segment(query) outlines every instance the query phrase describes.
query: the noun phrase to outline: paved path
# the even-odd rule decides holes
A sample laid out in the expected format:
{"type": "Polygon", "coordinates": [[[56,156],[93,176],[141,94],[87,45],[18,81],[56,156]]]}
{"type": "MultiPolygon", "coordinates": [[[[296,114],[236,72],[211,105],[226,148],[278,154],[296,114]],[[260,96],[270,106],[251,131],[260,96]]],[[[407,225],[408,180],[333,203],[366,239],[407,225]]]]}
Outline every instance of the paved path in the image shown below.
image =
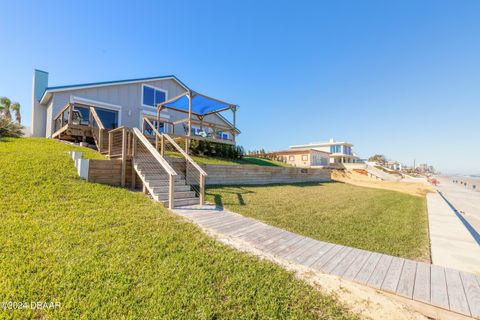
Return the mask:
{"type": "MultiPolygon", "coordinates": [[[[453,178],[447,177],[439,177],[440,185],[436,188],[445,196],[455,209],[459,211],[462,215],[476,231],[477,235],[480,234],[480,192],[452,183],[453,178]]],[[[478,240],[479,244],[480,244],[480,238],[478,240]]],[[[479,182],[479,189],[480,187],[480,180],[479,182]]]]}
{"type": "Polygon", "coordinates": [[[266,254],[328,274],[336,275],[340,277],[409,299],[433,306],[480,319],[480,277],[470,273],[377,253],[320,241],[309,238],[268,225],[257,220],[211,206],[193,206],[172,210],[177,214],[187,218],[203,228],[224,236],[240,240],[262,251],[266,254]]]}
{"type": "Polygon", "coordinates": [[[455,212],[448,204],[444,198],[438,193],[428,193],[427,200],[432,261],[433,264],[480,274],[480,246],[455,212]]]}

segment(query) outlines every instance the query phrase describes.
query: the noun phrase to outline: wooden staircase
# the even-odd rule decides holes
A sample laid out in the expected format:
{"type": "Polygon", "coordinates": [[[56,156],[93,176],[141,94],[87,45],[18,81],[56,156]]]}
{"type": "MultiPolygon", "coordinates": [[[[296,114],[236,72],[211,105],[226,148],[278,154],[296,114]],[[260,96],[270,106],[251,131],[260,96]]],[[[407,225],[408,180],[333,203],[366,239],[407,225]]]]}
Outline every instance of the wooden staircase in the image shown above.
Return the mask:
{"type": "MultiPolygon", "coordinates": [[[[161,202],[166,206],[168,205],[169,195],[169,177],[167,174],[163,174],[161,166],[153,159],[150,161],[146,160],[134,161],[134,168],[148,191],[154,200],[161,202]]],[[[190,185],[187,184],[185,179],[184,179],[179,176],[175,176],[174,187],[174,205],[175,207],[199,204],[200,201],[193,190],[192,192],[190,185]]]]}
{"type": "MultiPolygon", "coordinates": [[[[143,191],[150,194],[154,200],[162,203],[169,208],[199,204],[203,204],[204,200],[204,184],[206,173],[174,142],[172,138],[165,134],[156,133],[161,140],[160,144],[156,143],[157,147],[161,147],[161,152],[148,140],[138,128],[128,129],[129,134],[124,134],[127,140],[121,144],[127,148],[128,152],[121,152],[131,158],[134,173],[139,177],[143,185],[143,191]],[[180,157],[173,159],[164,152],[166,140],[170,141],[180,157]]],[[[115,138],[109,138],[110,142],[115,141],[115,138]]],[[[109,135],[110,135],[116,131],[112,130],[109,135]]]]}

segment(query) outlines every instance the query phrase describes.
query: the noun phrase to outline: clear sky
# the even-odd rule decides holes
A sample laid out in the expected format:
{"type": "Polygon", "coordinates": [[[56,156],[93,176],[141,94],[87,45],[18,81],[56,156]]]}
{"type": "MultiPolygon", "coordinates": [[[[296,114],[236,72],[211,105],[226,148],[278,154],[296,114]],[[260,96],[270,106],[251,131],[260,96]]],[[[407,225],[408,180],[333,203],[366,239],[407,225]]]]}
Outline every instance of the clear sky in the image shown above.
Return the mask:
{"type": "Polygon", "coordinates": [[[240,105],[238,123],[242,133],[238,140],[246,149],[263,148],[270,150],[286,149],[290,145],[332,139],[352,141],[355,151],[363,158],[378,152],[407,164],[427,162],[448,173],[480,173],[480,1],[265,1],[196,1],[113,1],[1,1],[0,6],[2,17],[0,24],[0,96],[5,95],[22,103],[24,124],[30,124],[31,100],[31,78],[34,67],[50,72],[50,86],[173,74],[195,90],[240,105]]]}

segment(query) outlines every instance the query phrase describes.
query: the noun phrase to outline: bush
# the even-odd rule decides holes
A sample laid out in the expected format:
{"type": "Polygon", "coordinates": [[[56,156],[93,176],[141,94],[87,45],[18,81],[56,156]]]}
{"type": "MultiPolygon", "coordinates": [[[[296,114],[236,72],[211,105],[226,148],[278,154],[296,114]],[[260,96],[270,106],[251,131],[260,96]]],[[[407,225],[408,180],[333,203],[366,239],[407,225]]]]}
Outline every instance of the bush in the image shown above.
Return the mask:
{"type": "Polygon", "coordinates": [[[190,153],[194,155],[205,156],[212,156],[220,158],[233,159],[242,159],[244,154],[244,148],[240,146],[229,145],[225,144],[212,142],[208,141],[204,141],[192,140],[190,147],[190,153]]]}
{"type": "Polygon", "coordinates": [[[17,123],[2,117],[0,119],[0,138],[7,137],[20,137],[24,135],[23,130],[23,126],[17,123]]]}

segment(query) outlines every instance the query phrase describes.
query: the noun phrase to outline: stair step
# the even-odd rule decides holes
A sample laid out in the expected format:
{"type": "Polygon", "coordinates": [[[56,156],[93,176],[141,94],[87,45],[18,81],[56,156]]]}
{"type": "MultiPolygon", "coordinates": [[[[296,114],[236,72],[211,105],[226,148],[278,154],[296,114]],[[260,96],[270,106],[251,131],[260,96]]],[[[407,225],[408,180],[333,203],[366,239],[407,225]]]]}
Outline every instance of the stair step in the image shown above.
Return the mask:
{"type": "MultiPolygon", "coordinates": [[[[151,186],[149,183],[149,186],[152,190],[153,193],[164,193],[169,192],[169,186],[151,186]]],[[[185,192],[190,191],[190,186],[188,185],[175,185],[174,189],[176,193],[177,192],[185,192]]]]}
{"type": "MultiPolygon", "coordinates": [[[[195,192],[191,191],[185,191],[179,192],[175,191],[174,196],[175,199],[179,199],[179,200],[191,198],[195,198],[195,192]]],[[[168,200],[169,196],[169,193],[167,192],[164,192],[160,193],[154,193],[154,197],[156,197],[158,201],[167,200],[168,200]]]]}
{"type": "MultiPolygon", "coordinates": [[[[169,184],[169,178],[152,178],[149,176],[144,176],[146,183],[153,186],[168,186],[169,184]]],[[[186,185],[186,181],[183,179],[179,178],[180,179],[174,179],[176,187],[178,185],[186,185]]]]}
{"type": "MultiPolygon", "coordinates": [[[[195,205],[200,203],[200,202],[199,198],[186,198],[182,199],[175,199],[174,202],[174,206],[177,207],[182,206],[195,205]]],[[[168,206],[168,200],[162,200],[161,202],[166,206],[168,206]]]]}

